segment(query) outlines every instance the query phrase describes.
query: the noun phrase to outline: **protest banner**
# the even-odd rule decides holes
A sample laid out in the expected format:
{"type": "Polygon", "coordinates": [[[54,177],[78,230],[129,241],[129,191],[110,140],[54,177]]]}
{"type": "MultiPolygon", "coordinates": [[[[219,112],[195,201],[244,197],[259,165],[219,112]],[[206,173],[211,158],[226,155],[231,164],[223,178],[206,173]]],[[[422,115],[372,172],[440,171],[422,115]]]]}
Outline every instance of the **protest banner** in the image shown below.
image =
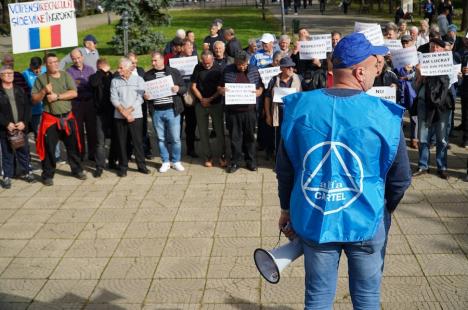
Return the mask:
{"type": "Polygon", "coordinates": [[[169,63],[170,67],[174,68],[180,71],[181,75],[184,76],[192,75],[195,67],[198,63],[198,59],[197,56],[191,56],[189,57],[185,57],[173,58],[169,59],[169,63]]]}
{"type": "Polygon", "coordinates": [[[300,55],[299,56],[301,60],[320,59],[326,59],[327,45],[327,44],[326,40],[315,40],[313,41],[299,41],[299,51],[300,55]]]}
{"type": "Polygon", "coordinates": [[[245,83],[225,83],[225,105],[250,104],[256,104],[256,91],[255,84],[245,83]]]}
{"type": "Polygon", "coordinates": [[[360,32],[366,29],[376,27],[374,26],[378,26],[378,24],[374,23],[367,23],[355,22],[354,31],[355,32],[360,32]]]}
{"type": "Polygon", "coordinates": [[[319,34],[315,35],[311,35],[310,37],[312,41],[317,40],[325,40],[327,43],[327,47],[326,52],[331,52],[333,51],[332,44],[332,39],[331,34],[319,34]]]}
{"type": "Polygon", "coordinates": [[[150,100],[152,100],[161,98],[174,95],[176,94],[172,92],[172,87],[174,86],[174,82],[173,81],[172,76],[164,76],[166,77],[156,79],[149,81],[145,82],[145,91],[147,95],[148,93],[149,99],[150,100]]]}
{"type": "Polygon", "coordinates": [[[265,87],[268,87],[269,81],[270,83],[271,78],[277,75],[281,72],[281,70],[279,66],[275,66],[277,67],[270,67],[258,69],[260,75],[263,83],[265,87]]]}
{"type": "Polygon", "coordinates": [[[385,40],[384,46],[385,45],[389,50],[393,51],[392,50],[402,49],[403,47],[401,43],[401,40],[385,40]]]}
{"type": "Polygon", "coordinates": [[[388,100],[396,103],[396,88],[394,87],[373,87],[367,91],[367,94],[373,96],[379,97],[379,98],[388,100]]]}
{"type": "Polygon", "coordinates": [[[448,51],[444,52],[436,52],[430,53],[420,54],[421,74],[423,76],[430,76],[447,75],[451,76],[453,72],[453,61],[452,52],[448,51]]]}
{"type": "Polygon", "coordinates": [[[450,77],[450,85],[454,84],[454,83],[458,82],[458,75],[461,71],[461,64],[457,64],[453,65],[453,71],[451,76],[450,77]]]}
{"type": "Polygon", "coordinates": [[[74,2],[73,0],[48,0],[46,1],[41,1],[12,3],[8,4],[13,52],[15,54],[43,50],[77,46],[78,44],[74,2]]]}
{"type": "Polygon", "coordinates": [[[407,65],[411,65],[416,66],[419,62],[419,60],[417,50],[415,46],[410,46],[412,47],[398,49],[396,50],[391,50],[392,62],[394,68],[398,68],[403,67],[407,65]]]}
{"type": "Polygon", "coordinates": [[[404,13],[413,13],[413,0],[402,0],[401,3],[401,8],[402,8],[404,13]]]}
{"type": "Polygon", "coordinates": [[[282,99],[283,97],[297,92],[298,91],[294,88],[276,87],[274,87],[273,90],[274,95],[273,96],[273,102],[283,103],[282,99]]]}
{"type": "Polygon", "coordinates": [[[384,39],[380,25],[376,24],[372,26],[371,26],[360,31],[359,32],[364,34],[368,41],[373,45],[380,46],[384,45],[384,39]]]}

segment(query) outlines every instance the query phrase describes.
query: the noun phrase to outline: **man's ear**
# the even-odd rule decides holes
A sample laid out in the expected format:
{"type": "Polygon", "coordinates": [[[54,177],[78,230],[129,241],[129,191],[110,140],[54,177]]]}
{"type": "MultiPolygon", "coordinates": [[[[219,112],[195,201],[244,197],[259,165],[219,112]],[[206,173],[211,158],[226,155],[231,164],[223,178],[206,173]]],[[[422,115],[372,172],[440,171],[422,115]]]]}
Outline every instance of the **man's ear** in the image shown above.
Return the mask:
{"type": "Polygon", "coordinates": [[[365,68],[360,66],[355,68],[352,73],[359,82],[363,82],[364,80],[364,72],[365,68]]]}

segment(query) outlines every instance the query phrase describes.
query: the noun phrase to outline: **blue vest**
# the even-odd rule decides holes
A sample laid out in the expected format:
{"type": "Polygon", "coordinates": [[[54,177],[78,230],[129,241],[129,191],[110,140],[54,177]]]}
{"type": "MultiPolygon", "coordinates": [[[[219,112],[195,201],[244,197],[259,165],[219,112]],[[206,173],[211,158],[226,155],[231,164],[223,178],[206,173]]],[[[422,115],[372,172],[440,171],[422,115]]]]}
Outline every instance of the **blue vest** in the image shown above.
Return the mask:
{"type": "Polygon", "coordinates": [[[295,178],[290,202],[292,227],[302,238],[319,243],[336,242],[354,242],[372,239],[382,218],[384,209],[385,179],[397,152],[400,138],[401,122],[404,109],[392,102],[368,95],[362,92],[352,96],[340,97],[329,94],[326,90],[321,89],[313,91],[293,94],[283,98],[285,104],[283,125],[281,132],[287,154],[294,168],[295,178]]]}

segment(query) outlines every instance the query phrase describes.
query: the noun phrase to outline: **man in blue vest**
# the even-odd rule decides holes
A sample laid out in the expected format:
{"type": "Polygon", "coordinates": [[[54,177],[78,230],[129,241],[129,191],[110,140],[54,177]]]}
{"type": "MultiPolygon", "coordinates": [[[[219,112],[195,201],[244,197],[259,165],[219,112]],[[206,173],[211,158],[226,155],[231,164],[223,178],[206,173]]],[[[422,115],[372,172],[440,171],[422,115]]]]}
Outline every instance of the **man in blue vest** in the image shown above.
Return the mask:
{"type": "Polygon", "coordinates": [[[392,213],[402,198],[411,181],[411,175],[405,142],[401,127],[403,108],[389,101],[370,96],[365,93],[372,85],[381,68],[380,63],[388,50],[385,46],[373,46],[361,33],[353,33],[340,40],[333,53],[334,88],[294,94],[284,97],[284,118],[282,126],[282,142],[278,154],[276,167],[281,208],[279,227],[290,239],[296,235],[302,241],[304,254],[305,276],[305,309],[332,309],[336,288],[338,264],[343,250],[348,260],[350,291],[354,309],[380,309],[380,288],[387,237],[392,213]]]}

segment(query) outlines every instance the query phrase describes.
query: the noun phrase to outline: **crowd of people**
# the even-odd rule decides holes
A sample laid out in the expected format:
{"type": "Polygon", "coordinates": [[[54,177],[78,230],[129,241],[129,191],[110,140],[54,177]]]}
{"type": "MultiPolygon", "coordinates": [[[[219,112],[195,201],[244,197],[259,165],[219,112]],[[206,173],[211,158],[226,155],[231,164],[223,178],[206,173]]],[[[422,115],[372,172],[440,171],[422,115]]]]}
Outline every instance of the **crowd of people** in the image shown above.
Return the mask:
{"type": "MultiPolygon", "coordinates": [[[[327,53],[327,59],[301,59],[299,41],[311,40],[308,28],[300,28],[296,39],[284,34],[276,38],[273,34],[265,33],[259,39],[251,38],[243,49],[233,28],[224,29],[222,19],[215,19],[203,41],[202,50],[197,50],[194,31],[179,29],[163,50],[151,53],[151,67],[148,71],[138,66],[138,55],[132,52],[120,59],[117,70],[112,70],[107,60],[99,56],[96,38],[92,35],[85,36],[82,47],[74,49],[61,60],[53,53],[48,53],[44,58],[32,57],[28,68],[22,73],[14,71],[14,61],[12,55],[4,55],[0,72],[0,133],[3,180],[3,187],[10,188],[18,162],[22,178],[28,182],[34,182],[28,143],[13,143],[21,134],[34,133],[37,153],[42,165],[41,181],[46,185],[52,185],[57,163],[67,159],[73,176],[84,180],[83,160],[95,162],[93,176],[100,177],[105,169],[115,169],[121,178],[127,175],[129,159],[134,156],[138,171],[144,174],[150,173],[145,161],[154,157],[148,127],[150,117],[161,159],[160,174],[172,169],[183,172],[182,153],[182,130],[185,135],[186,153],[193,158],[201,157],[204,167],[218,165],[231,174],[241,167],[243,159],[248,170],[257,171],[257,149],[264,150],[268,160],[276,158],[285,104],[274,101],[276,88],[290,88],[297,92],[333,87],[334,80],[332,52],[327,53]],[[226,83],[249,83],[255,85],[256,104],[225,105],[226,83]],[[170,76],[173,80],[172,95],[152,100],[145,91],[145,82],[170,76]],[[197,56],[199,60],[192,73],[183,73],[170,66],[170,59],[197,56]],[[279,74],[268,80],[262,78],[259,69],[279,66],[279,74]],[[227,140],[230,144],[230,159],[226,155],[227,140]],[[66,152],[65,156],[59,141],[63,142],[66,152]],[[225,140],[225,128],[230,139],[225,140]],[[194,146],[199,139],[197,151],[194,146]]],[[[457,27],[438,17],[438,23],[430,24],[430,20],[422,20],[418,26],[409,26],[405,20],[399,20],[397,24],[390,22],[382,27],[384,37],[389,40],[400,40],[404,49],[415,45],[420,53],[452,51],[454,62],[463,65],[458,81],[450,85],[448,76],[422,77],[418,66],[392,67],[391,54],[379,58],[379,73],[373,86],[391,86],[397,88],[397,103],[406,108],[411,118],[410,141],[409,146],[420,151],[417,175],[428,173],[430,146],[436,144],[437,174],[446,180],[448,140],[453,130],[463,130],[462,146],[468,149],[468,37],[457,37],[457,27]],[[453,127],[455,100],[458,93],[462,99],[462,125],[453,127]]],[[[334,30],[331,34],[333,50],[343,35],[334,30]]],[[[441,15],[448,16],[449,9],[444,9],[441,15]]]]}

